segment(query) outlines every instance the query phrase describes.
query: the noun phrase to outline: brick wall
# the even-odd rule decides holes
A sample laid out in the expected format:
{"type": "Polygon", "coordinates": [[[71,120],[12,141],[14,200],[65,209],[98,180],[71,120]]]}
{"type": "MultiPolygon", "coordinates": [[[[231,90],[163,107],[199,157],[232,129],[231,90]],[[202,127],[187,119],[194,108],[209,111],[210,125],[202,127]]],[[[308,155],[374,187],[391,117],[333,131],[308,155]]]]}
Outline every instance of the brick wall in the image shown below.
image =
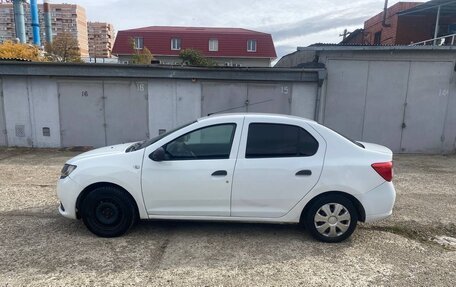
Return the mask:
{"type": "Polygon", "coordinates": [[[374,44],[375,33],[381,32],[381,40],[380,44],[385,45],[392,45],[397,44],[396,41],[398,26],[398,17],[397,13],[414,7],[423,3],[417,2],[399,2],[394,5],[388,8],[387,11],[386,23],[390,25],[387,27],[383,27],[383,12],[382,12],[367,20],[364,24],[364,29],[365,37],[369,44],[374,44]]]}

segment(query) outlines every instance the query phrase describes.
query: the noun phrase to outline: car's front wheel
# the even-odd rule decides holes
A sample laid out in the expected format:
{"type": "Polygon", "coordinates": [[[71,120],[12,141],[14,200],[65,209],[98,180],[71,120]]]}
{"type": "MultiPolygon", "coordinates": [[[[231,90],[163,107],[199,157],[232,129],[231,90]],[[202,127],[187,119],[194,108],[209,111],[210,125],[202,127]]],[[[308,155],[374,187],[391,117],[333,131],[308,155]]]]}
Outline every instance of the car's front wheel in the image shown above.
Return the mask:
{"type": "Polygon", "coordinates": [[[313,237],[321,241],[333,243],[342,241],[351,236],[357,226],[358,216],[357,211],[352,202],[343,195],[333,195],[323,196],[313,202],[305,215],[304,222],[307,230],[310,232],[313,237]]]}
{"type": "Polygon", "coordinates": [[[81,205],[81,216],[84,223],[91,232],[102,237],[114,237],[122,235],[128,231],[131,226],[135,223],[137,217],[135,206],[129,196],[123,191],[115,187],[109,186],[104,186],[92,190],[84,199],[81,205]]]}

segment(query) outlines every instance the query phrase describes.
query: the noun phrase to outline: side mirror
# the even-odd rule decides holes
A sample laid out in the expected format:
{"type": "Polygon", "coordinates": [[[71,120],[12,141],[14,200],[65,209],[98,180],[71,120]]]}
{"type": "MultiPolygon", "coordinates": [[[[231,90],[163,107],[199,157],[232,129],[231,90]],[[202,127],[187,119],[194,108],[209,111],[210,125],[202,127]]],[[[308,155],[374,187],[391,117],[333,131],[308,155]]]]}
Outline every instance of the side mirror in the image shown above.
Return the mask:
{"type": "Polygon", "coordinates": [[[154,161],[159,162],[163,161],[165,158],[165,151],[163,147],[160,147],[157,149],[149,155],[149,158],[154,161]]]}

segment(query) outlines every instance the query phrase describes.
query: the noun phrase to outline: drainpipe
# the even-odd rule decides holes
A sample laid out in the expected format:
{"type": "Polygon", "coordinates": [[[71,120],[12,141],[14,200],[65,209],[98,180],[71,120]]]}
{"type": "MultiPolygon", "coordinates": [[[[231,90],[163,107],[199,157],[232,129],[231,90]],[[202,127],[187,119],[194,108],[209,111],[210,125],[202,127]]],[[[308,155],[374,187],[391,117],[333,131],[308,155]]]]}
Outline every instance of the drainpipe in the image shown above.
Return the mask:
{"type": "Polygon", "coordinates": [[[40,31],[38,13],[38,9],[37,0],[30,0],[30,5],[31,15],[32,25],[31,23],[32,28],[33,38],[33,44],[37,46],[41,46],[40,31]]]}
{"type": "Polygon", "coordinates": [[[438,37],[439,27],[439,23],[440,15],[441,5],[438,6],[436,21],[434,34],[434,38],[433,45],[435,46],[437,42],[437,39],[436,38],[438,37]]]}
{"type": "Polygon", "coordinates": [[[23,0],[13,0],[13,4],[14,16],[15,23],[16,37],[19,39],[20,43],[26,43],[25,25],[24,16],[24,11],[23,6],[22,4],[23,0]]]}
{"type": "Polygon", "coordinates": [[[46,42],[50,44],[52,41],[53,40],[51,18],[50,5],[48,1],[49,0],[44,0],[44,6],[43,4],[44,12],[45,31],[46,37],[46,42]]]}
{"type": "Polygon", "coordinates": [[[386,23],[387,16],[388,0],[385,0],[383,15],[383,19],[382,24],[383,27],[390,27],[391,25],[386,23]]]}

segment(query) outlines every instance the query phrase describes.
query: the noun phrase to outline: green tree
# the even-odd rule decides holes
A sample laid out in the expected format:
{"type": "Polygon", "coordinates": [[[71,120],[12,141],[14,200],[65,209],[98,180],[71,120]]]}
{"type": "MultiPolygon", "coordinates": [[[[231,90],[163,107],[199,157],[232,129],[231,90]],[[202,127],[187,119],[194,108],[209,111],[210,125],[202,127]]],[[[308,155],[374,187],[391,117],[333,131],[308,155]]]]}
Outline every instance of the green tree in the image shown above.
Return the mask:
{"type": "Polygon", "coordinates": [[[147,47],[143,47],[142,49],[138,49],[135,47],[134,40],[132,37],[130,40],[130,45],[134,53],[132,56],[131,64],[136,64],[144,64],[142,65],[150,64],[154,57],[150,51],[147,47]]]}
{"type": "Polygon", "coordinates": [[[181,51],[179,55],[185,65],[207,67],[216,66],[216,62],[214,60],[204,57],[204,55],[198,50],[189,48],[181,51]]]}
{"type": "Polygon", "coordinates": [[[59,34],[54,38],[52,43],[47,43],[45,47],[46,53],[47,51],[47,56],[50,61],[59,62],[82,62],[81,55],[77,39],[69,32],[64,32],[59,34]]]}
{"type": "Polygon", "coordinates": [[[33,61],[45,61],[45,58],[41,54],[40,50],[35,46],[27,44],[17,43],[8,40],[0,44],[0,58],[8,58],[25,59],[33,61]]]}

